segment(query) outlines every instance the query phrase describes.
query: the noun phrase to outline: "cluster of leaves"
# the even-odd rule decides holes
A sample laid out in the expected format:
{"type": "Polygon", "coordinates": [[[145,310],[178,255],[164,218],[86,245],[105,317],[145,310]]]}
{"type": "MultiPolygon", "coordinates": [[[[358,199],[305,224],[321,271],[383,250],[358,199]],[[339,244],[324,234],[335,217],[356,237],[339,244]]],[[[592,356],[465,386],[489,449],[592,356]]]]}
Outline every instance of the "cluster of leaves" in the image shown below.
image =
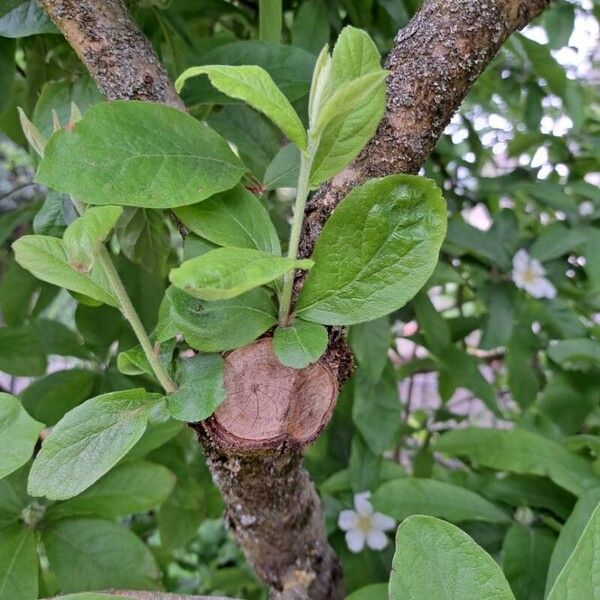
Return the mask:
{"type": "Polygon", "coordinates": [[[38,181],[50,186],[45,201],[1,214],[0,372],[32,379],[19,395],[0,394],[0,600],[24,599],[118,587],[223,593],[253,599],[265,594],[216,520],[223,509],[193,436],[182,423],[207,418],[223,399],[221,353],[248,344],[271,329],[278,359],[298,369],[320,358],[327,344],[326,325],[346,325],[358,370],[344,388],[330,428],[305,455],[326,506],[330,539],[342,559],[352,599],[386,597],[392,562],[391,598],[437,598],[457,571],[455,595],[480,599],[482,580],[499,599],[588,598],[598,529],[600,422],[600,343],[594,314],[600,311],[600,195],[587,174],[600,171],[598,96],[576,71],[569,78],[552,54],[567,45],[575,18],[594,18],[579,5],[558,1],[537,27],[548,36],[545,44],[518,33],[478,82],[461,112],[423,170],[428,179],[400,175],[366,183],[347,196],[327,223],[310,260],[298,261],[287,223],[293,210],[282,191],[297,187],[296,218],[309,191],[344,169],[371,137],[383,112],[385,92],[380,58],[419,3],[366,0],[284,2],[287,27],[239,2],[144,2],[134,13],[180,88],[190,114],[150,103],[104,102],[67,45],[33,0],[0,2],[0,89],[0,130],[22,148],[30,144],[38,181]],[[351,554],[337,526],[337,514],[364,490],[372,490],[374,507],[400,522],[395,560],[391,549],[351,554]],[[531,297],[511,280],[512,257],[522,248],[541,262],[557,293],[549,299],[531,297]],[[159,353],[154,358],[178,390],[161,390],[155,369],[122,313],[126,297],[159,353]],[[481,413],[502,429],[454,428],[469,418],[455,400],[463,389],[482,403],[481,413]],[[294,268],[311,269],[290,318],[279,305],[294,268]],[[433,409],[414,398],[421,383],[432,382],[433,409]],[[485,233],[471,223],[482,210],[492,226],[485,233]],[[449,205],[448,235],[434,271],[447,220],[440,187],[449,205]],[[182,243],[170,214],[189,233],[182,243]],[[16,107],[27,113],[23,137],[16,107]],[[335,40],[331,55],[322,47],[335,40]]]}

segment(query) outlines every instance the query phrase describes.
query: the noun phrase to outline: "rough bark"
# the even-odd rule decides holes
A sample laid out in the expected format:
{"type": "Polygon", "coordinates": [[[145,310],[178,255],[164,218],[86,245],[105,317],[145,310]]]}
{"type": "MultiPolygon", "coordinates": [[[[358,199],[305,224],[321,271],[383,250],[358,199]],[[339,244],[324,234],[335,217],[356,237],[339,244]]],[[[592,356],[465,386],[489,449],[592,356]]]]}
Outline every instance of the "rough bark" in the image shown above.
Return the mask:
{"type": "Polygon", "coordinates": [[[87,68],[100,90],[107,99],[124,99],[147,100],[164,103],[184,110],[184,106],[150,43],[131,18],[122,0],[40,0],[40,4],[61,31],[87,68]]]}
{"type": "MultiPolygon", "coordinates": [[[[337,204],[353,187],[370,178],[402,172],[417,173],[473,83],[511,32],[525,25],[547,6],[548,0],[425,0],[421,10],[397,37],[386,65],[389,69],[387,112],[374,138],[353,163],[330,182],[321,187],[308,204],[301,247],[302,256],[310,255],[323,224],[337,204]]],[[[318,495],[302,464],[301,447],[321,431],[330,416],[332,399],[326,393],[314,406],[319,416],[316,428],[303,438],[289,435],[288,424],[273,436],[271,427],[262,425],[258,428],[272,433],[252,441],[227,419],[214,418],[196,427],[215,481],[225,500],[227,521],[253,567],[270,588],[273,600],[336,600],[344,597],[340,563],[327,542],[318,495]]],[[[108,98],[137,98],[163,102],[183,108],[149,44],[130,20],[120,0],[40,0],[43,6],[67,37],[108,98]]],[[[320,364],[336,378],[339,386],[351,372],[351,359],[339,328],[331,328],[329,349],[320,364]]],[[[257,402],[252,387],[241,385],[249,394],[239,394],[240,386],[230,380],[228,402],[235,402],[240,408],[257,402]]],[[[260,410],[260,403],[255,415],[256,420],[273,418],[269,410],[260,410]]]]}
{"type": "Polygon", "coordinates": [[[269,585],[271,600],[343,599],[342,572],[339,560],[327,541],[319,497],[302,463],[301,449],[297,446],[283,442],[274,447],[248,452],[224,449],[220,439],[207,427],[198,426],[199,433],[215,483],[223,495],[227,507],[225,520],[259,577],[269,585]]]}
{"type": "Polygon", "coordinates": [[[544,10],[551,0],[425,0],[422,8],[404,29],[399,32],[385,65],[391,72],[388,78],[387,107],[385,115],[375,135],[354,162],[317,191],[307,206],[300,252],[301,256],[308,257],[325,222],[335,207],[351,189],[371,178],[400,173],[417,173],[435,146],[444,129],[474,83],[511,33],[524,26],[544,10]]]}

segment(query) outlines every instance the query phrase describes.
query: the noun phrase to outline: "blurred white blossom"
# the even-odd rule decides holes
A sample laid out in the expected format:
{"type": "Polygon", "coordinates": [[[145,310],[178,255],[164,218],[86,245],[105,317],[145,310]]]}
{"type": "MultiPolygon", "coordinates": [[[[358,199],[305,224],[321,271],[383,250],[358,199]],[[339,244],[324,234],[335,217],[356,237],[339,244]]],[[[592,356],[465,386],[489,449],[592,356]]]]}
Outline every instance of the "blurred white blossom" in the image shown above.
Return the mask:
{"type": "Polygon", "coordinates": [[[556,289],[552,283],[545,277],[545,270],[539,260],[529,256],[526,250],[521,249],[514,255],[513,262],[512,278],[516,286],[524,290],[530,295],[535,298],[554,298],[556,295],[556,289]]]}
{"type": "Polygon", "coordinates": [[[595,208],[593,202],[589,201],[584,201],[579,204],[579,205],[578,209],[581,216],[589,216],[593,213],[595,208]]]}
{"type": "Polygon", "coordinates": [[[338,524],[340,529],[346,532],[345,536],[348,547],[352,552],[357,553],[362,551],[365,545],[374,550],[382,550],[389,543],[385,532],[394,529],[396,525],[395,521],[390,517],[381,513],[375,512],[369,500],[370,492],[363,492],[354,496],[354,504],[355,510],[344,510],[339,513],[338,524]]]}

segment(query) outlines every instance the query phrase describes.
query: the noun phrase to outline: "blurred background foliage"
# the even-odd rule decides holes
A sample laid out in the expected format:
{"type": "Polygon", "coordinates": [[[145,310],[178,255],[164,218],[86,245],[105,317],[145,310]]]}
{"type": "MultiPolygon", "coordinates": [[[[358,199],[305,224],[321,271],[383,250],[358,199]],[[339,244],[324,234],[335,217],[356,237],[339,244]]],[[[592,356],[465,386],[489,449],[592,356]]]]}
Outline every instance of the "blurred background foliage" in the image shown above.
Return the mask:
{"type": "MultiPolygon", "coordinates": [[[[351,327],[348,336],[358,364],[354,377],[344,387],[330,428],[306,453],[307,464],[325,503],[330,540],[342,558],[349,591],[388,579],[393,548],[351,554],[337,525],[338,512],[351,507],[354,494],[370,490],[375,507],[398,521],[413,513],[433,514],[458,524],[500,562],[518,600],[541,599],[565,561],[600,496],[600,61],[599,34],[600,2],[557,0],[534,24],[513,35],[472,90],[422,170],[443,188],[449,211],[449,228],[438,268],[424,291],[392,317],[351,327]]],[[[56,119],[64,126],[75,103],[81,112],[102,98],[80,62],[33,0],[0,1],[0,291],[0,383],[5,390],[18,394],[30,415],[52,427],[67,411],[94,394],[142,385],[156,389],[148,376],[119,372],[116,356],[136,343],[117,310],[78,302],[65,291],[36,280],[13,261],[9,244],[27,231],[58,236],[74,216],[70,204],[59,194],[32,183],[36,160],[19,129],[18,105],[48,137],[56,119]]],[[[222,505],[191,431],[170,422],[151,427],[123,464],[78,498],[49,506],[25,496],[26,467],[0,482],[0,547],[22,542],[21,573],[35,577],[40,559],[39,596],[107,587],[158,587],[183,593],[219,593],[254,600],[267,597],[221,523],[222,505]],[[122,499],[154,489],[156,510],[142,511],[122,499]],[[146,477],[127,477],[127,464],[136,464],[146,477]],[[165,482],[165,467],[176,477],[165,482]]],[[[417,0],[327,0],[285,1],[281,44],[260,33],[258,5],[252,0],[138,0],[129,5],[172,77],[197,64],[260,64],[304,113],[315,55],[348,23],[368,30],[384,54],[420,4],[417,0]]],[[[184,99],[193,115],[206,121],[233,144],[265,191],[264,197],[284,237],[294,185],[273,159],[283,145],[279,133],[256,111],[226,99],[199,78],[186,87],[184,99]]],[[[155,327],[168,269],[182,251],[190,257],[203,242],[190,235],[183,246],[167,214],[147,209],[127,209],[111,243],[120,250],[119,268],[148,330],[155,327]]]]}

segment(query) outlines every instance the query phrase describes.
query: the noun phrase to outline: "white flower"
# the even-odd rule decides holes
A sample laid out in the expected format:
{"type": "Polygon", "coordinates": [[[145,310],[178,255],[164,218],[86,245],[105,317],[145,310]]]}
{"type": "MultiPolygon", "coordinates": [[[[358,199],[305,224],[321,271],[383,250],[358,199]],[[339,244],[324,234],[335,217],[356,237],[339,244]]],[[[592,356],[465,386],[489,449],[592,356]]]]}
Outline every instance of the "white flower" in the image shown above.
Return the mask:
{"type": "Polygon", "coordinates": [[[592,201],[584,201],[579,205],[578,209],[581,216],[587,216],[591,215],[594,211],[595,207],[592,201]]]}
{"type": "Polygon", "coordinates": [[[535,298],[554,298],[556,295],[556,289],[552,283],[544,277],[545,271],[539,260],[529,256],[526,250],[522,249],[515,254],[513,261],[513,265],[512,278],[517,287],[523,289],[530,295],[535,298]]]}
{"type": "Polygon", "coordinates": [[[339,513],[338,524],[340,529],[346,532],[345,536],[348,547],[352,552],[357,553],[362,551],[365,545],[374,550],[381,550],[389,543],[385,532],[394,529],[396,525],[395,521],[390,517],[381,513],[374,512],[373,508],[368,499],[371,495],[368,491],[354,495],[354,502],[355,510],[344,510],[339,513]]]}

